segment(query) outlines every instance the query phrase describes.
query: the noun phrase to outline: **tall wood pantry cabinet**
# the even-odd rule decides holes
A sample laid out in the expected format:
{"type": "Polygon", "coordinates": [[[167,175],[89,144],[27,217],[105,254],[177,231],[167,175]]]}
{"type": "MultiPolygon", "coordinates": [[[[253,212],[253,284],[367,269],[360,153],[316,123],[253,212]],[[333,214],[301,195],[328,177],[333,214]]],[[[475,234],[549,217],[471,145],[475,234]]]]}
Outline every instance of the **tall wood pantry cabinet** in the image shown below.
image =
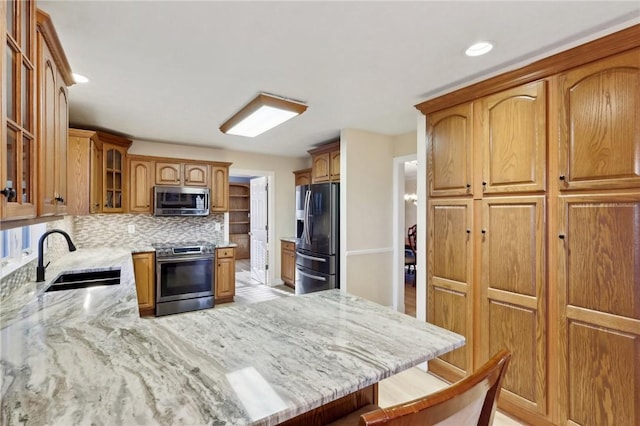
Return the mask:
{"type": "Polygon", "coordinates": [[[465,335],[466,346],[430,362],[429,370],[452,382],[468,374],[503,347],[514,354],[503,383],[499,407],[529,423],[539,425],[640,425],[640,25],[416,106],[427,116],[428,233],[427,250],[427,321],[465,335]]]}

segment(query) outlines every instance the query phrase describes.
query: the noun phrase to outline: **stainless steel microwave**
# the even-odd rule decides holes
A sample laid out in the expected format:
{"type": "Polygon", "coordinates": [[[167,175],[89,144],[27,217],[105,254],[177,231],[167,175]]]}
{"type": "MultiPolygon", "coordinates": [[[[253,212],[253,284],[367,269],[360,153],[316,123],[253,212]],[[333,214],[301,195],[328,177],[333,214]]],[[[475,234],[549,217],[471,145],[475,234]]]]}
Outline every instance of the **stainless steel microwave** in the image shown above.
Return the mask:
{"type": "Polygon", "coordinates": [[[154,186],[154,216],[205,216],[209,215],[209,210],[210,190],[207,188],[178,186],[154,186]]]}

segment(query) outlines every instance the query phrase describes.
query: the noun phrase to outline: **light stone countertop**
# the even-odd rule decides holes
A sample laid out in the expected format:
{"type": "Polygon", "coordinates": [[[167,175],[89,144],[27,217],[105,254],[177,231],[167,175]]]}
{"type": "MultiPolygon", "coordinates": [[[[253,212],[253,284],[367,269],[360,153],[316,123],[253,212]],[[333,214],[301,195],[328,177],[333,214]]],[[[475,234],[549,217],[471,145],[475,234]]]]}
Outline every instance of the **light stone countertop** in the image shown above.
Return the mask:
{"type": "Polygon", "coordinates": [[[281,237],[280,239],[283,241],[294,243],[296,243],[296,238],[294,237],[281,237]]]}
{"type": "Polygon", "coordinates": [[[34,285],[28,302],[0,311],[0,362],[2,369],[0,418],[5,425],[78,424],[132,425],[221,424],[276,424],[463,345],[463,337],[338,290],[332,290],[256,303],[147,319],[139,319],[130,249],[81,249],[52,263],[47,272],[50,281],[64,270],[122,267],[121,285],[43,293],[43,285],[34,285]]]}

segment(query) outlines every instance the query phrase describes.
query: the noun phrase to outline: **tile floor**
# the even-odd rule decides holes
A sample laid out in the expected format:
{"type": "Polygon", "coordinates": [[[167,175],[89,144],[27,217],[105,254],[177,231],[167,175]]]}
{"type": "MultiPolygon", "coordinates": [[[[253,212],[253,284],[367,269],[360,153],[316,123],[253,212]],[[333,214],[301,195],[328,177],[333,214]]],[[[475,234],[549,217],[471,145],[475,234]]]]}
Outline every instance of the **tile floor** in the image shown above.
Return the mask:
{"type": "MultiPolygon", "coordinates": [[[[384,407],[411,400],[446,387],[447,383],[417,367],[414,367],[381,381],[379,385],[379,405],[384,407]]],[[[294,290],[284,285],[273,287],[263,285],[251,278],[249,260],[237,260],[236,265],[236,294],[234,302],[216,306],[216,308],[238,304],[251,303],[294,295],[294,290]]],[[[415,316],[415,288],[410,278],[405,283],[405,310],[415,316]]],[[[494,426],[512,426],[525,425],[497,411],[494,421],[494,426]]]]}

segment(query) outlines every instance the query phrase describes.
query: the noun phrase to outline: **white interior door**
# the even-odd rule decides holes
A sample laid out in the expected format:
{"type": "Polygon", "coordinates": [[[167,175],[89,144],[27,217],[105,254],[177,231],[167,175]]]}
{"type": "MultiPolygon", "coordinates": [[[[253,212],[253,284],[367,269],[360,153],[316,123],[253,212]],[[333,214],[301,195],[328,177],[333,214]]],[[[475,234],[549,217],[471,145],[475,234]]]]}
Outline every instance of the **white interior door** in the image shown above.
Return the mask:
{"type": "Polygon", "coordinates": [[[263,284],[268,284],[268,232],[268,207],[267,176],[261,177],[250,179],[250,246],[251,278],[263,284]]]}

